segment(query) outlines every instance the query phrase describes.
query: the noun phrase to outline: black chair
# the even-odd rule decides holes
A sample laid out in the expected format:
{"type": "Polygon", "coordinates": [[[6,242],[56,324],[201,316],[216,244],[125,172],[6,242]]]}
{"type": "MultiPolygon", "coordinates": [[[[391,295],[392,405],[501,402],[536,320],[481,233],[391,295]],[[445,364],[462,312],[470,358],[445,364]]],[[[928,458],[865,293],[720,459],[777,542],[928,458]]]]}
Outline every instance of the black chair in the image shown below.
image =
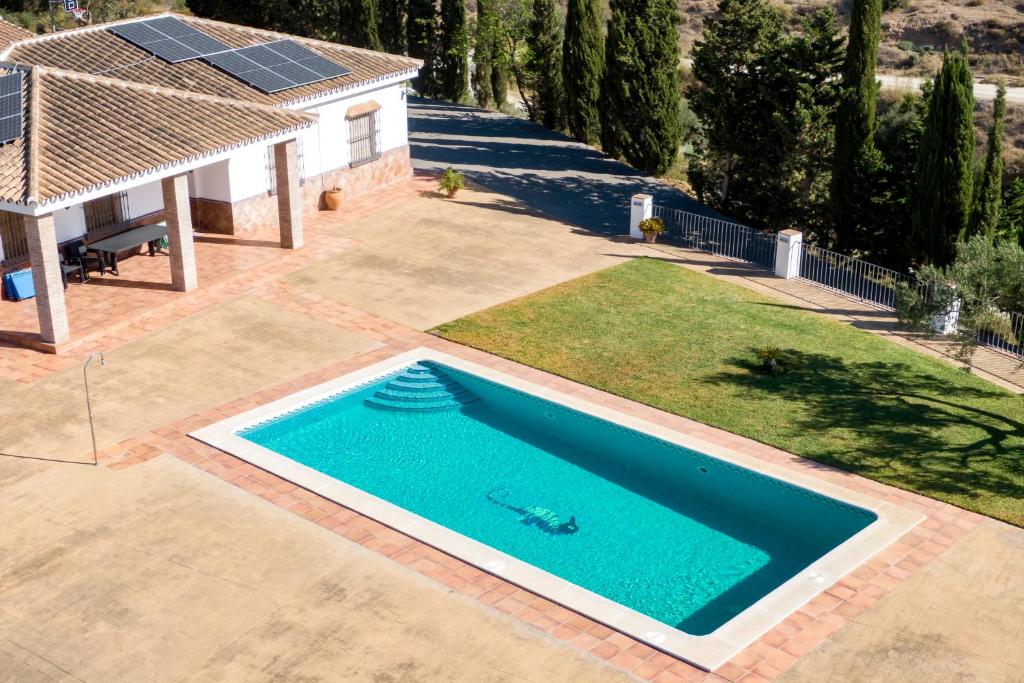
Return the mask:
{"type": "Polygon", "coordinates": [[[94,266],[102,277],[106,268],[106,263],[104,257],[100,254],[90,252],[84,241],[80,239],[66,244],[62,249],[63,257],[63,262],[70,264],[77,264],[81,266],[84,277],[83,282],[87,281],[90,268],[94,266]]]}
{"type": "Polygon", "coordinates": [[[89,280],[84,267],[81,262],[75,261],[69,261],[66,256],[61,255],[60,260],[63,289],[67,290],[68,286],[69,276],[73,274],[77,273],[81,283],[84,284],[89,280]]]}

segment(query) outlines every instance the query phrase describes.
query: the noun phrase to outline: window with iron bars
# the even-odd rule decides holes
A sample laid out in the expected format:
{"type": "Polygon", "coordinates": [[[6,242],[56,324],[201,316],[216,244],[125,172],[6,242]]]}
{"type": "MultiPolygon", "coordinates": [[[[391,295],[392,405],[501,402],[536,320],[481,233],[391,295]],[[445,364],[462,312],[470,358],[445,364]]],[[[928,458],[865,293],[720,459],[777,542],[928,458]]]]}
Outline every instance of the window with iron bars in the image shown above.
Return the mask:
{"type": "Polygon", "coordinates": [[[0,254],[2,254],[0,265],[8,267],[24,263],[29,260],[28,246],[23,215],[0,211],[0,254]]]}
{"type": "Polygon", "coordinates": [[[379,130],[379,120],[378,111],[372,111],[349,120],[350,137],[349,141],[350,147],[350,166],[353,167],[374,161],[380,157],[379,130]]]}
{"type": "MultiPolygon", "coordinates": [[[[277,192],[276,161],[274,153],[274,146],[272,145],[267,147],[266,158],[266,168],[268,184],[268,196],[275,196],[277,192]]],[[[296,138],[299,181],[300,186],[305,184],[304,160],[303,143],[302,138],[296,138]]]]}
{"type": "Polygon", "coordinates": [[[124,191],[88,201],[83,204],[87,232],[86,239],[92,241],[103,239],[125,230],[128,226],[131,216],[127,194],[124,191]]]}

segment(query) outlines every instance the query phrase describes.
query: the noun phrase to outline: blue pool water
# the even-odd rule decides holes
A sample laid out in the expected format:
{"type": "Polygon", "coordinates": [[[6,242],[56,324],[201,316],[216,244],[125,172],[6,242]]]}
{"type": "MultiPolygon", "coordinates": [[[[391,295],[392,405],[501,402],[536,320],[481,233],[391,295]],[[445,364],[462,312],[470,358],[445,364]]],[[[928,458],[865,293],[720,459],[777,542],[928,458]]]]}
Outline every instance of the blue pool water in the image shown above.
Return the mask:
{"type": "Polygon", "coordinates": [[[708,634],[876,519],[873,513],[437,363],[424,361],[392,376],[241,432],[240,436],[694,636],[708,634]]]}

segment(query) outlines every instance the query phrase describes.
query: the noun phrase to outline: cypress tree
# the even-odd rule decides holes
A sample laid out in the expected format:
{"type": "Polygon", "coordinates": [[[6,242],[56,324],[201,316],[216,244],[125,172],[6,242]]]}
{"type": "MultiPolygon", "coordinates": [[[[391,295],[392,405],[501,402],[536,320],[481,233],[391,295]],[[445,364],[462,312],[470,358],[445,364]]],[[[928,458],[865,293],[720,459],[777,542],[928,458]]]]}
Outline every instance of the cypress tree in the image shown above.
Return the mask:
{"type": "Polygon", "coordinates": [[[507,96],[509,85],[509,77],[508,66],[505,60],[495,47],[495,52],[493,52],[495,58],[491,65],[491,92],[494,102],[494,108],[500,110],[507,104],[507,96]]]}
{"type": "Polygon", "coordinates": [[[428,97],[437,97],[437,76],[436,72],[437,52],[437,12],[434,0],[409,0],[407,14],[407,40],[409,56],[423,60],[424,63],[417,78],[413,81],[415,89],[422,95],[428,97]]]}
{"type": "Polygon", "coordinates": [[[551,129],[560,129],[562,120],[563,90],[561,63],[561,38],[555,0],[533,0],[533,16],[530,21],[527,42],[529,53],[527,68],[531,75],[534,98],[532,110],[534,119],[551,129]]]}
{"type": "Polygon", "coordinates": [[[1000,217],[1000,222],[998,234],[999,238],[1018,242],[1024,247],[1024,178],[1018,176],[1005,190],[1002,203],[1003,207],[1000,217]]]}
{"type": "Polygon", "coordinates": [[[378,0],[338,0],[336,21],[338,41],[347,45],[376,50],[382,49],[381,43],[378,32],[379,19],[378,12],[378,0]]]}
{"type": "Polygon", "coordinates": [[[408,0],[380,0],[379,15],[379,34],[382,47],[385,51],[394,54],[405,54],[407,49],[405,26],[408,0]]]}
{"type": "Polygon", "coordinates": [[[440,52],[439,56],[438,89],[441,97],[452,102],[459,102],[466,97],[468,82],[468,46],[469,42],[466,21],[465,0],[441,0],[441,24],[439,40],[440,52]]]}
{"type": "Polygon", "coordinates": [[[478,106],[485,108],[489,107],[493,101],[492,90],[492,65],[494,60],[495,36],[495,21],[492,3],[496,0],[477,0],[477,31],[474,49],[474,63],[473,86],[474,94],[478,106]]]}
{"type": "Polygon", "coordinates": [[[957,242],[965,237],[971,212],[973,179],[974,149],[973,111],[974,105],[972,76],[963,50],[944,54],[942,69],[936,77],[928,105],[916,171],[916,182],[913,199],[913,236],[924,262],[944,267],[953,261],[957,242]]]}
{"type": "Polygon", "coordinates": [[[568,0],[562,62],[565,97],[565,121],[572,136],[585,143],[592,144],[598,140],[600,132],[599,105],[602,71],[604,67],[604,41],[600,21],[601,9],[600,0],[568,0]]]}
{"type": "Polygon", "coordinates": [[[861,209],[874,193],[872,175],[881,167],[881,160],[874,146],[877,87],[875,72],[881,27],[882,0],[853,0],[847,49],[843,69],[843,95],[836,117],[834,162],[832,167],[831,200],[836,242],[840,249],[850,249],[859,242],[858,235],[863,229],[859,218],[867,213],[861,209]]]}
{"type": "Polygon", "coordinates": [[[1001,83],[997,90],[997,95],[994,106],[993,123],[989,131],[986,161],[974,201],[974,206],[971,223],[971,232],[975,234],[982,233],[993,238],[999,223],[999,216],[1001,205],[1003,165],[1002,149],[1004,122],[1006,103],[1006,87],[1001,83]]]}
{"type": "Polygon", "coordinates": [[[679,17],[674,0],[612,0],[605,52],[606,65],[603,76],[600,113],[602,146],[609,155],[622,158],[635,167],[647,173],[662,174],[669,168],[677,156],[682,137],[682,128],[680,116],[679,55],[677,28],[679,17]]]}

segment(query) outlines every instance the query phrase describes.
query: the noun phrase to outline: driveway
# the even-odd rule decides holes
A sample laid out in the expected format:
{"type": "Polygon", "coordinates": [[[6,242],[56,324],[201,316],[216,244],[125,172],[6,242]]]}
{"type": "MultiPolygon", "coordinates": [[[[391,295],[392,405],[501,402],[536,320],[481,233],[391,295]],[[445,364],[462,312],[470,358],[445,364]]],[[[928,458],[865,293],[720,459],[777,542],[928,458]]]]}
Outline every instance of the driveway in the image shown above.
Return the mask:
{"type": "Polygon", "coordinates": [[[489,111],[432,100],[409,98],[410,141],[414,167],[418,170],[438,172],[450,166],[462,171],[471,180],[494,192],[513,198],[552,219],[605,234],[621,234],[627,231],[629,198],[636,193],[651,193],[658,204],[711,216],[719,215],[678,189],[647,176],[577,141],[528,121],[489,111]]]}

